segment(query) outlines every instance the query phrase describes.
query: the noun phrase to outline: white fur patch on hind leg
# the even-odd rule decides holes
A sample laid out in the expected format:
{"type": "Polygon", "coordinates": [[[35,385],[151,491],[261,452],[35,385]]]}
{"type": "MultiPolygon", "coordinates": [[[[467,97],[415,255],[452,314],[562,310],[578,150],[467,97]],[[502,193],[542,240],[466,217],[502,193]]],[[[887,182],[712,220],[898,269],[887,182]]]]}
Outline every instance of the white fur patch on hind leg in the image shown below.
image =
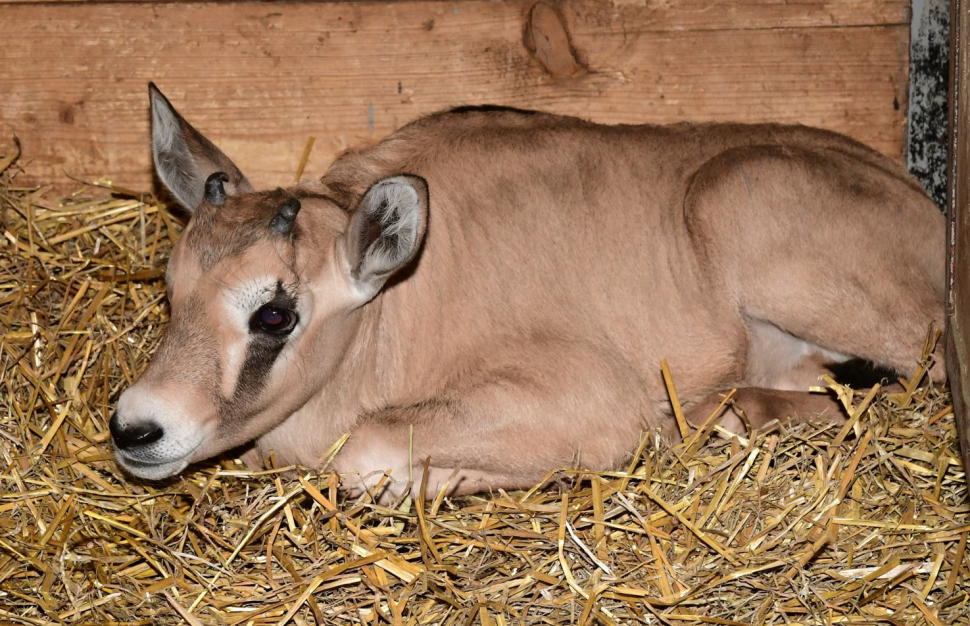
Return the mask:
{"type": "Polygon", "coordinates": [[[750,334],[746,367],[745,384],[749,386],[791,391],[808,391],[811,386],[821,384],[820,377],[828,372],[826,364],[843,362],[851,358],[840,353],[825,349],[817,345],[794,336],[772,324],[758,320],[750,319],[748,325],[750,334]]]}

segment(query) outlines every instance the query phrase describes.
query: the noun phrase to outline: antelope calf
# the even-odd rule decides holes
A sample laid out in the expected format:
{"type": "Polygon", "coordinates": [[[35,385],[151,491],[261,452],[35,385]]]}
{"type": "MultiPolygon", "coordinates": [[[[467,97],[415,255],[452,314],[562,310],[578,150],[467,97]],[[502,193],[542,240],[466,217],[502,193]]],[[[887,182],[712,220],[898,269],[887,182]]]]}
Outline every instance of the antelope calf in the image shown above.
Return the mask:
{"type": "MultiPolygon", "coordinates": [[[[916,365],[928,326],[944,319],[944,217],[900,166],[843,135],[797,126],[714,124],[607,126],[567,117],[496,107],[462,107],[416,120],[373,146],[344,153],[319,181],[257,192],[233,162],[179,115],[152,85],[152,146],[158,177],[193,216],[171,255],[166,276],[172,323],[145,374],[121,396],[111,426],[118,462],[131,473],[150,480],[173,476],[189,464],[244,445],[246,462],[257,463],[273,450],[279,463],[315,465],[345,432],[351,435],[333,462],[351,489],[366,487],[390,470],[386,498],[397,496],[430,458],[428,489],[434,492],[450,478],[451,493],[530,486],[552,468],[571,465],[600,470],[622,465],[646,429],[678,436],[658,363],[667,357],[690,419],[703,419],[721,389],[740,388],[739,402],[755,426],[774,418],[837,411],[828,396],[806,393],[828,366],[857,358],[907,374],[916,365]]],[[[741,430],[742,422],[729,414],[726,425],[741,430]]]]}

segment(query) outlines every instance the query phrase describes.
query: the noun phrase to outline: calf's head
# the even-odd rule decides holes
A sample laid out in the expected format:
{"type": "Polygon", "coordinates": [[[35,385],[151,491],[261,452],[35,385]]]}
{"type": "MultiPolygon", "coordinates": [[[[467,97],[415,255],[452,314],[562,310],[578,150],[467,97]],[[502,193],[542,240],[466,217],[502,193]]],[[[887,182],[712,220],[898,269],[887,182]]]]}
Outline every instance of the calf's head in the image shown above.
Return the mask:
{"type": "Polygon", "coordinates": [[[189,464],[246,443],[272,429],[324,387],[345,358],[359,321],[359,311],[378,294],[388,277],[413,260],[424,236],[429,192],[423,178],[402,174],[378,180],[362,195],[328,193],[325,184],[257,193],[233,162],[186,122],[156,88],[151,87],[152,147],[158,177],[191,213],[191,219],[173,250],[166,273],[171,322],[162,343],[142,377],[122,394],[110,423],[118,463],[135,476],[156,480],[178,473],[189,464]]]}

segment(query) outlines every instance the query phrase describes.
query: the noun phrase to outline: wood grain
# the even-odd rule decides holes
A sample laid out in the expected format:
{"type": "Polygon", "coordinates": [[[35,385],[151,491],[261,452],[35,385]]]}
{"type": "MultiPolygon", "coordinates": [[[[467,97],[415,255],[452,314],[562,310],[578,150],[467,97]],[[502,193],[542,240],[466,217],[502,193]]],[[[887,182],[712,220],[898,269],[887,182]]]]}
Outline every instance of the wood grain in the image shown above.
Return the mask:
{"type": "Polygon", "coordinates": [[[968,11],[970,4],[967,0],[953,0],[951,7],[950,70],[950,93],[948,199],[947,257],[948,261],[946,354],[948,374],[964,469],[970,473],[970,348],[970,109],[970,17],[968,11]]]}
{"type": "Polygon", "coordinates": [[[0,132],[22,137],[30,174],[37,180],[63,179],[65,172],[88,179],[108,175],[118,184],[145,189],[151,182],[146,82],[153,79],[187,118],[224,148],[259,186],[290,183],[309,135],[318,138],[306,174],[319,174],[340,149],[379,138],[417,116],[459,104],[497,103],[577,115],[605,122],[653,122],[720,120],[803,122],[847,133],[898,159],[902,156],[905,130],[909,31],[907,2],[870,0],[818,2],[585,1],[557,3],[584,75],[555,81],[523,45],[524,24],[533,1],[318,3],[71,3],[0,4],[0,105],[0,132]]]}

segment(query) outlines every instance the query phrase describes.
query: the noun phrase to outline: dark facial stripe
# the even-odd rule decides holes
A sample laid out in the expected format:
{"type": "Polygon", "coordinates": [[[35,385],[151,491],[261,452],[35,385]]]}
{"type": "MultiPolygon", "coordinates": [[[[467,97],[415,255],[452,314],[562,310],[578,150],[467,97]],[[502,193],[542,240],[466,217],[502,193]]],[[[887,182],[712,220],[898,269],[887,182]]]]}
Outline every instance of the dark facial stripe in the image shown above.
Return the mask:
{"type": "Polygon", "coordinates": [[[231,404],[238,405],[255,401],[265,385],[269,372],[286,343],[286,337],[275,337],[264,335],[255,335],[249,342],[245,358],[234,393],[231,399],[231,404]]]}
{"type": "Polygon", "coordinates": [[[219,430],[224,437],[239,431],[250,417],[254,414],[258,400],[265,386],[271,368],[285,345],[285,339],[254,337],[248,345],[245,359],[233,395],[228,398],[222,397],[220,404],[219,430]]]}
{"type": "MultiPolygon", "coordinates": [[[[270,372],[276,360],[286,344],[288,337],[259,333],[251,333],[246,351],[246,355],[232,396],[224,400],[222,414],[226,416],[250,413],[252,404],[257,401],[265,385],[270,372]]],[[[285,290],[282,281],[278,281],[274,297],[266,304],[289,309],[296,309],[296,298],[285,290]]]]}

